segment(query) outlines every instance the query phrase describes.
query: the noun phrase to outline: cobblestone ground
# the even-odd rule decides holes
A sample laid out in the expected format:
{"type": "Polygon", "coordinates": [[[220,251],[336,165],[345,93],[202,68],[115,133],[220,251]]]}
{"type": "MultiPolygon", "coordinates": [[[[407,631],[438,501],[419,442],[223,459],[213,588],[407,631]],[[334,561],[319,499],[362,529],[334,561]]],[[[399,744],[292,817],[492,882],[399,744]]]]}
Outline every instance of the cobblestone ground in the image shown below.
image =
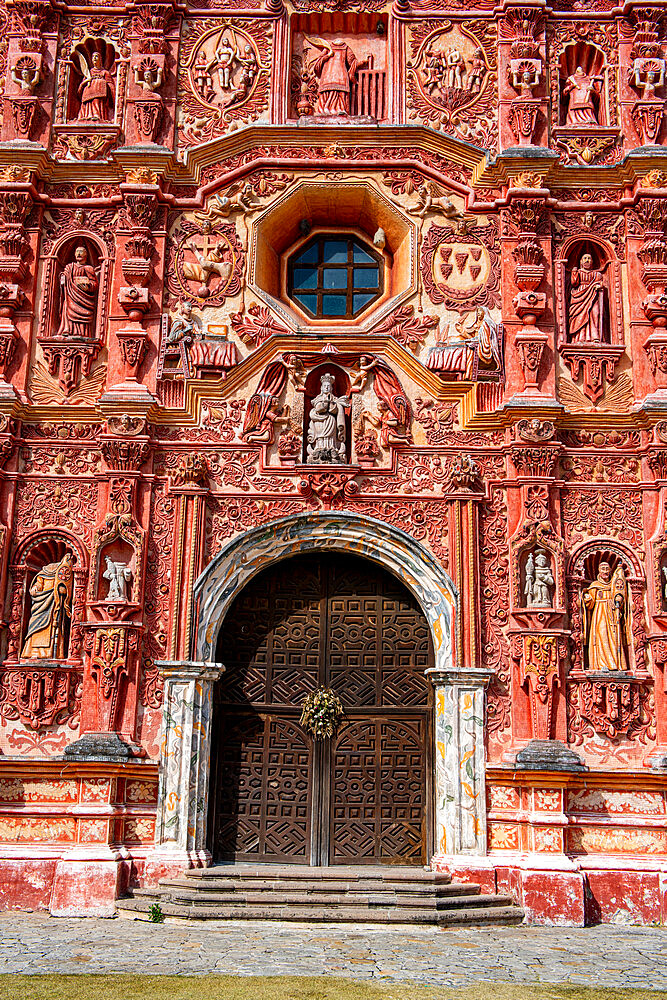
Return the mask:
{"type": "Polygon", "coordinates": [[[175,922],[161,925],[120,919],[69,919],[7,912],[0,914],[0,973],[111,973],[281,975],[337,975],[355,979],[457,987],[483,982],[547,983],[667,989],[667,929],[604,926],[584,929],[533,927],[480,928],[445,930],[417,927],[384,928],[373,925],[298,924],[281,922],[211,921],[204,925],[175,922]]]}

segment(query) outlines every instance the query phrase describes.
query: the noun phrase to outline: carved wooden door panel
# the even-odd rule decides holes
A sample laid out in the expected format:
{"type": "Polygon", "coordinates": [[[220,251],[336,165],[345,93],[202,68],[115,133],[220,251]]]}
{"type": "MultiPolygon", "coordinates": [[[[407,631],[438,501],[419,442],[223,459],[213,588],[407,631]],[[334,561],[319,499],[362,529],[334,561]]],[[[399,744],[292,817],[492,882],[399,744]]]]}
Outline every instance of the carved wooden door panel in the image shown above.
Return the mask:
{"type": "Polygon", "coordinates": [[[423,672],[432,661],[429,627],[413,597],[389,574],[358,558],[330,554],[296,557],[260,575],[245,588],[230,611],[218,645],[218,657],[227,669],[216,689],[211,778],[212,803],[211,820],[213,854],[216,858],[326,864],[424,863],[426,859],[428,802],[430,793],[430,723],[429,686],[423,672]],[[346,716],[334,740],[315,744],[299,725],[301,704],[309,692],[326,683],[335,689],[344,704],[346,716]]]}

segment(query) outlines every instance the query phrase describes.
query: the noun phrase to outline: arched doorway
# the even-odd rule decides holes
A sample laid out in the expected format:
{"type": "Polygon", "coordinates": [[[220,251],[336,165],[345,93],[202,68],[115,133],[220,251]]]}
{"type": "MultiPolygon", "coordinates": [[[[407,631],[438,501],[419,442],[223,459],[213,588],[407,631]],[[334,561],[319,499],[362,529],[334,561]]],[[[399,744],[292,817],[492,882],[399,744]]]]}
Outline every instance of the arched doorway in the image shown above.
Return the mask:
{"type": "Polygon", "coordinates": [[[271,861],[310,864],[426,864],[431,850],[432,686],[423,672],[434,665],[431,629],[414,595],[392,574],[368,559],[342,552],[322,551],[290,557],[263,569],[241,590],[226,615],[218,639],[216,659],[225,664],[225,673],[215,686],[212,729],[209,837],[214,860],[271,861]],[[315,743],[299,724],[303,698],[320,686],[332,686],[344,704],[345,718],[333,740],[315,743]]]}

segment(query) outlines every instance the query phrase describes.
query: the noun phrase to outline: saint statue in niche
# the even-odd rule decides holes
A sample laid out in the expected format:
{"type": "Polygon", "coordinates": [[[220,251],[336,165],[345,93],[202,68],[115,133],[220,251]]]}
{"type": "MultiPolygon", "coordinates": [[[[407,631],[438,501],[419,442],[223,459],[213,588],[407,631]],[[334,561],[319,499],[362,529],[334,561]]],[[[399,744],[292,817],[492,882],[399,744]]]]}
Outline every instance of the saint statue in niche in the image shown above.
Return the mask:
{"type": "Polygon", "coordinates": [[[64,337],[93,338],[95,327],[99,283],[96,269],[88,263],[88,252],[85,246],[79,245],[74,252],[74,261],[65,265],[60,278],[61,291],[60,320],[57,336],[64,337]]]}
{"type": "Polygon", "coordinates": [[[602,76],[593,76],[586,74],[580,65],[572,76],[568,77],[563,88],[563,94],[568,96],[568,105],[565,126],[584,127],[599,124],[597,111],[593,96],[600,94],[603,80],[602,76]]]}
{"type": "Polygon", "coordinates": [[[340,39],[329,42],[322,39],[305,39],[321,53],[310,65],[310,69],[318,81],[318,95],[316,114],[331,116],[341,115],[350,116],[350,95],[351,87],[356,78],[357,71],[367,64],[367,60],[360,62],[344,40],[340,39]]]}
{"type": "Polygon", "coordinates": [[[547,555],[542,549],[534,553],[529,553],[525,569],[525,585],[526,607],[553,607],[552,589],[554,585],[554,580],[547,555]]]}
{"type": "Polygon", "coordinates": [[[115,99],[115,87],[113,75],[103,66],[101,54],[97,52],[92,52],[90,69],[82,54],[78,52],[83,79],[78,89],[81,103],[77,120],[81,122],[106,122],[111,120],[115,99]]]}
{"type": "Polygon", "coordinates": [[[605,289],[602,276],[608,265],[608,261],[599,269],[595,268],[591,253],[584,253],[580,259],[579,268],[573,268],[570,277],[570,290],[568,306],[568,324],[570,343],[603,342],[604,304],[605,289]]]}
{"type": "Polygon", "coordinates": [[[106,566],[103,576],[109,583],[109,591],[107,596],[107,600],[124,602],[128,600],[127,593],[127,586],[131,579],[132,575],[131,571],[126,562],[113,561],[109,556],[105,556],[106,566]]]}
{"type": "Polygon", "coordinates": [[[620,564],[613,573],[608,562],[604,561],[600,563],[597,579],[582,593],[584,633],[588,654],[588,666],[591,671],[624,671],[628,669],[626,649],[631,637],[628,615],[628,589],[623,569],[620,564]]]}
{"type": "Polygon", "coordinates": [[[30,586],[29,593],[32,600],[30,618],[21,655],[22,659],[65,659],[67,654],[66,643],[66,629],[71,619],[72,609],[73,575],[74,555],[68,551],[60,561],[46,565],[37,573],[30,586]]]}
{"type": "Polygon", "coordinates": [[[345,408],[350,406],[350,398],[345,396],[338,397],[334,394],[335,382],[332,375],[325,373],[321,378],[321,393],[313,399],[309,415],[307,457],[309,462],[318,463],[344,463],[346,459],[346,441],[345,408]]]}

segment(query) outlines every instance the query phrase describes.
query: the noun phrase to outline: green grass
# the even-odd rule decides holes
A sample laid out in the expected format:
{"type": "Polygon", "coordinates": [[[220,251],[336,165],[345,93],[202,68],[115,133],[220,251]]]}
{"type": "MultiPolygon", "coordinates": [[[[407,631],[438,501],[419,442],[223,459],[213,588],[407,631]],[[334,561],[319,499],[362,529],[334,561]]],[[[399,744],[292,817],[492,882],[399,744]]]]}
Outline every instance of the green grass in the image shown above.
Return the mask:
{"type": "MultiPolygon", "coordinates": [[[[425,987],[409,984],[378,985],[328,977],[290,977],[179,976],[91,975],[0,975],[0,1000],[665,1000],[666,992],[635,989],[608,989],[573,986],[527,985],[483,983],[468,988],[425,987]]],[[[443,968],[443,981],[448,975],[443,968]]]]}

